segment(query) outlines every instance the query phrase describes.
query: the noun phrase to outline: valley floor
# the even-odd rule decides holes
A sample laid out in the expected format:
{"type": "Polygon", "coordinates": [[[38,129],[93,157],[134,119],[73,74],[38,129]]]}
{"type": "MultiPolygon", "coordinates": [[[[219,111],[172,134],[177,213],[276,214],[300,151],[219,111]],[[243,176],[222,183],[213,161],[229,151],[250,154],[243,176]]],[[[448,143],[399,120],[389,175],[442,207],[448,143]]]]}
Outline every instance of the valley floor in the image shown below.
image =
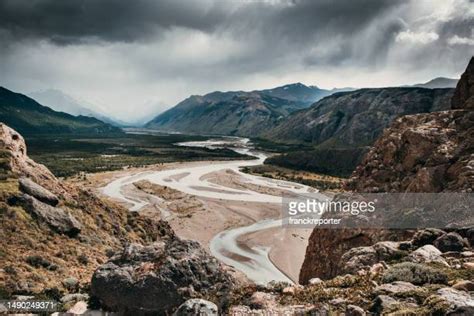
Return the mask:
{"type": "MultiPolygon", "coordinates": [[[[88,174],[85,179],[81,177],[69,179],[104,196],[104,187],[118,181],[126,182],[127,179],[133,179],[119,189],[121,194],[129,200],[115,199],[130,208],[154,217],[160,217],[166,219],[178,235],[183,238],[197,240],[210,252],[213,240],[219,233],[228,232],[240,227],[244,227],[267,220],[275,220],[281,216],[281,205],[273,201],[281,198],[282,191],[291,189],[307,191],[311,188],[296,184],[294,188],[289,188],[285,182],[252,176],[257,179],[251,183],[245,175],[235,170],[236,162],[208,162],[194,162],[172,163],[118,171],[88,174]],[[201,187],[194,185],[195,194],[189,194],[146,178],[146,174],[150,175],[166,171],[165,181],[177,183],[190,174],[187,170],[197,170],[201,168],[209,168],[212,172],[203,172],[201,187]],[[238,197],[239,192],[253,192],[255,199],[250,201],[238,197]],[[237,198],[221,199],[219,194],[230,194],[235,194],[237,198]],[[268,197],[271,201],[258,202],[259,198],[268,197]],[[230,168],[222,168],[223,163],[230,168]]],[[[258,259],[246,257],[256,251],[263,251],[278,270],[282,271],[281,281],[287,277],[297,283],[300,268],[304,259],[310,229],[283,228],[280,224],[272,224],[270,228],[247,232],[242,230],[235,240],[236,246],[232,251],[224,250],[221,254],[224,260],[234,260],[235,265],[258,259]]],[[[246,271],[248,276],[260,275],[261,271],[246,271]]],[[[255,164],[256,162],[242,161],[243,164],[255,164]]],[[[267,271],[270,275],[279,273],[274,271],[267,271]]]]}

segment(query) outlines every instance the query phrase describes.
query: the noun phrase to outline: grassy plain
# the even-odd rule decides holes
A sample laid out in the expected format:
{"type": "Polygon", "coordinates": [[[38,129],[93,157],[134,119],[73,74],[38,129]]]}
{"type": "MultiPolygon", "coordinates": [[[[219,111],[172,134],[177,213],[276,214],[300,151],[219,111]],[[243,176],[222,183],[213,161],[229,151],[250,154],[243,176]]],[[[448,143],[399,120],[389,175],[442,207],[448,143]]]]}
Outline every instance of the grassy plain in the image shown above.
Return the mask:
{"type": "Polygon", "coordinates": [[[67,177],[83,172],[89,173],[122,169],[126,167],[139,167],[154,164],[184,161],[242,159],[250,158],[228,149],[214,149],[183,147],[174,145],[179,142],[204,140],[208,137],[180,135],[154,135],[124,134],[122,135],[100,136],[83,136],[79,137],[60,135],[46,135],[26,138],[29,156],[37,162],[44,164],[58,177],[67,177]]]}

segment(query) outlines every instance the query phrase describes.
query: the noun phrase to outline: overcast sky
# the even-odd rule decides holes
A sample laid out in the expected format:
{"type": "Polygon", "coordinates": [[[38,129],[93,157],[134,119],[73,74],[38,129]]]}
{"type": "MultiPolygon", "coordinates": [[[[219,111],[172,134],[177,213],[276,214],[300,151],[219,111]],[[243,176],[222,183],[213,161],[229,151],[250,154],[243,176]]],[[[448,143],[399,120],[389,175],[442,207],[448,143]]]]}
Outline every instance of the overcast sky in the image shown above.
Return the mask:
{"type": "Polygon", "coordinates": [[[192,94],[203,94],[216,90],[254,90],[296,82],[328,88],[389,86],[423,82],[438,76],[459,77],[474,52],[474,0],[322,0],[295,1],[155,0],[0,0],[0,85],[24,93],[53,88],[97,105],[117,118],[130,120],[160,112],[192,94]]]}

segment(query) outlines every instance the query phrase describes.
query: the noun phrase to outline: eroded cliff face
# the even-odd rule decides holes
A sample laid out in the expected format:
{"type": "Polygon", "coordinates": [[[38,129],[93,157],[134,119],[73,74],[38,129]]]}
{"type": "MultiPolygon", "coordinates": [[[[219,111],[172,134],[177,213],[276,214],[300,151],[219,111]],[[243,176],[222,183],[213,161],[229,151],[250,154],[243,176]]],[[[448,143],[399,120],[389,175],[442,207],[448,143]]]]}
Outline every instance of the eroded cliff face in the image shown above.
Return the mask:
{"type": "MultiPolygon", "coordinates": [[[[380,137],[355,171],[346,185],[346,189],[358,192],[441,192],[446,191],[471,192],[474,188],[474,59],[473,57],[458,84],[452,100],[452,110],[446,111],[404,116],[396,120],[380,137]]],[[[350,229],[339,230],[315,229],[310,237],[305,259],[300,274],[300,283],[305,284],[313,277],[330,278],[342,272],[341,257],[348,249],[372,244],[381,240],[395,240],[406,237],[410,232],[350,229]]]]}

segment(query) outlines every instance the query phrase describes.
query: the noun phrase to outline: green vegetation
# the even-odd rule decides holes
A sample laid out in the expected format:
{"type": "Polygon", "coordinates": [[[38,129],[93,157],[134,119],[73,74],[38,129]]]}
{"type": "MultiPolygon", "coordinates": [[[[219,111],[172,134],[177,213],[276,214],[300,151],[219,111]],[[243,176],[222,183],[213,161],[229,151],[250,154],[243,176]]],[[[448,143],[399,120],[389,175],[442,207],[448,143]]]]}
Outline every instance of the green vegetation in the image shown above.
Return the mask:
{"type": "Polygon", "coordinates": [[[393,265],[390,269],[386,271],[382,277],[382,280],[384,283],[388,283],[396,281],[402,281],[409,282],[416,285],[433,284],[447,284],[448,276],[442,271],[433,267],[417,263],[407,262],[402,263],[393,265]]]}
{"type": "Polygon", "coordinates": [[[138,167],[153,164],[182,161],[211,160],[240,159],[251,158],[227,149],[217,149],[195,148],[176,146],[177,142],[206,140],[207,137],[179,135],[149,135],[123,134],[112,136],[102,136],[92,135],[79,138],[65,135],[58,136],[48,135],[50,136],[27,137],[28,154],[34,160],[47,166],[56,176],[67,177],[83,172],[87,173],[121,169],[125,167],[138,167]]]}
{"type": "Polygon", "coordinates": [[[299,170],[303,170],[340,177],[349,177],[359,163],[360,163],[368,148],[364,147],[359,148],[337,149],[315,149],[308,151],[296,151],[268,158],[265,162],[265,164],[275,165],[287,168],[299,170]]]}
{"type": "Polygon", "coordinates": [[[340,178],[303,171],[294,170],[276,166],[265,164],[267,165],[261,165],[241,168],[241,170],[246,173],[257,175],[269,178],[282,180],[294,182],[313,187],[322,190],[339,190],[342,186],[342,179],[340,178]]]}

